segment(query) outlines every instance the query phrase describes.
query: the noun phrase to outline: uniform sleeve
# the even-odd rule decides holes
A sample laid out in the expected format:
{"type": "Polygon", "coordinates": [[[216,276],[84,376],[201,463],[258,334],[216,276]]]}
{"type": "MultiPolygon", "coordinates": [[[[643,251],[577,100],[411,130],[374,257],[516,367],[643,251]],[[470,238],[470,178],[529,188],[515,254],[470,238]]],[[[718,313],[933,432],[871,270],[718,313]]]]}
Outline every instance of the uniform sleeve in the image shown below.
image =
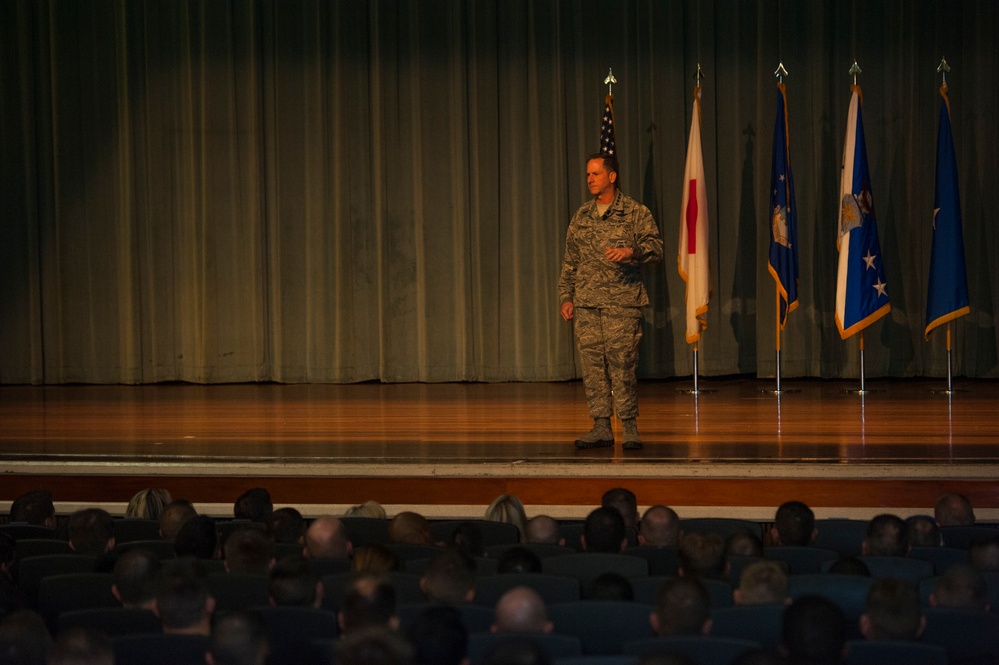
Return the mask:
{"type": "Polygon", "coordinates": [[[566,233],[566,245],[558,285],[558,295],[560,304],[574,300],[575,291],[575,280],[576,272],[579,261],[579,250],[575,235],[575,216],[566,233]]]}
{"type": "Polygon", "coordinates": [[[638,253],[637,262],[642,263],[653,263],[661,261],[663,256],[663,243],[656,223],[649,209],[645,206],[641,206],[636,223],[635,234],[638,246],[638,253]]]}

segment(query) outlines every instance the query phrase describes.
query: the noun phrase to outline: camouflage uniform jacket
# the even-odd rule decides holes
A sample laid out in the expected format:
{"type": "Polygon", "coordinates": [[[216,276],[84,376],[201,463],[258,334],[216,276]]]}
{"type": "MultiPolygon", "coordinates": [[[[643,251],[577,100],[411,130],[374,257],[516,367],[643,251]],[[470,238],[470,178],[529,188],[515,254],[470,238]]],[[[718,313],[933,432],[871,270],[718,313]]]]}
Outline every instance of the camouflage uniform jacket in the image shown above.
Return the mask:
{"type": "Polygon", "coordinates": [[[596,200],[591,200],[579,208],[570,222],[566,238],[566,247],[558,287],[560,304],[571,300],[576,307],[640,307],[648,304],[649,300],[640,272],[640,264],[661,261],[663,253],[663,243],[657,226],[648,208],[618,190],[614,200],[603,216],[598,216],[596,200]],[[604,253],[607,247],[631,247],[636,255],[627,262],[613,262],[605,258],[604,253]]]}

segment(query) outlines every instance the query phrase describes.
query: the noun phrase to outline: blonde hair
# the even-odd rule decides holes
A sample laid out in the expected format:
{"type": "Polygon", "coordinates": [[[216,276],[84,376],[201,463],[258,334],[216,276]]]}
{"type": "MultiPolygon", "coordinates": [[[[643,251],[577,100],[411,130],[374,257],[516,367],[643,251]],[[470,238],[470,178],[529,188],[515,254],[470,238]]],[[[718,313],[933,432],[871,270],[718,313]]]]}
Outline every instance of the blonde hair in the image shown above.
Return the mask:
{"type": "Polygon", "coordinates": [[[125,516],[131,518],[141,518],[159,521],[165,506],[173,500],[168,490],[156,488],[148,488],[140,491],[132,497],[126,509],[125,516]]]}
{"type": "Polygon", "coordinates": [[[370,500],[358,505],[354,506],[348,509],[343,516],[348,517],[366,517],[380,519],[387,519],[387,515],[385,510],[381,504],[374,500],[370,500]]]}
{"type": "Polygon", "coordinates": [[[525,542],[526,537],[527,517],[522,503],[516,496],[504,494],[497,497],[486,510],[484,516],[485,520],[512,524],[517,527],[520,535],[520,541],[525,542]]]}

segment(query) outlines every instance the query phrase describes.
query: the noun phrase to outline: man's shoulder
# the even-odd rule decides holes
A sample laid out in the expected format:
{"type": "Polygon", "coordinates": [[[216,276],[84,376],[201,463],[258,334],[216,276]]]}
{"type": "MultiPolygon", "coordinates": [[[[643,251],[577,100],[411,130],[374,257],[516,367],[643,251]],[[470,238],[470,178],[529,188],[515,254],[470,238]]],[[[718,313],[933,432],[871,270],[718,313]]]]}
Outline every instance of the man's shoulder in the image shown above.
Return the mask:
{"type": "Polygon", "coordinates": [[[621,210],[623,214],[630,214],[634,212],[649,213],[649,209],[644,204],[622,192],[618,192],[618,196],[614,205],[621,210]]]}

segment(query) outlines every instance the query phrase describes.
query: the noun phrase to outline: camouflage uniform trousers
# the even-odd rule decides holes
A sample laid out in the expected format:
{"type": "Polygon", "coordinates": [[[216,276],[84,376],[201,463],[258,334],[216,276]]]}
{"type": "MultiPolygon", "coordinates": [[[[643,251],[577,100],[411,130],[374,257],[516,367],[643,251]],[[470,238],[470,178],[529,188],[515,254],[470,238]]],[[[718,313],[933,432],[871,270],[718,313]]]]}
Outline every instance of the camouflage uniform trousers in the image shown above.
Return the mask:
{"type": "Polygon", "coordinates": [[[577,307],[574,311],[574,330],[581,361],[582,375],[590,418],[610,418],[615,411],[620,419],[636,418],[638,414],[636,369],[638,361],[639,343],[642,337],[641,313],[638,307],[602,308],[577,307]]]}

